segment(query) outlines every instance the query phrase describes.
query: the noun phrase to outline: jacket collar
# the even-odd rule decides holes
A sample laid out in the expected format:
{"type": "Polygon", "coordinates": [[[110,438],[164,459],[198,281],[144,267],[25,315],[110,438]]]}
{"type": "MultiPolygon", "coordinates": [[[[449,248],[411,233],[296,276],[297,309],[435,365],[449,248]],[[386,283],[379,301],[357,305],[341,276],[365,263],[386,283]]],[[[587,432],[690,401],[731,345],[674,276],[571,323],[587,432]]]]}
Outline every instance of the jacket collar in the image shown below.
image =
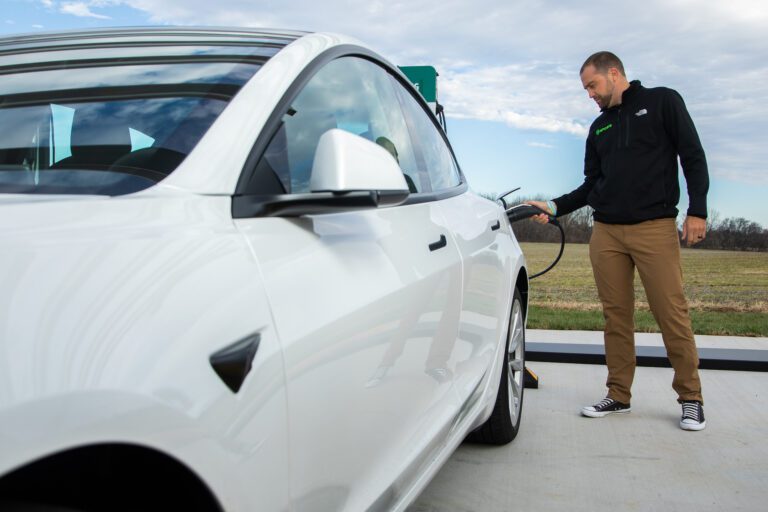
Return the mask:
{"type": "Polygon", "coordinates": [[[629,83],[629,87],[622,93],[622,99],[620,104],[607,108],[602,109],[601,112],[611,111],[620,108],[623,104],[630,103],[636,96],[638,92],[642,87],[640,80],[634,80],[629,83]]]}

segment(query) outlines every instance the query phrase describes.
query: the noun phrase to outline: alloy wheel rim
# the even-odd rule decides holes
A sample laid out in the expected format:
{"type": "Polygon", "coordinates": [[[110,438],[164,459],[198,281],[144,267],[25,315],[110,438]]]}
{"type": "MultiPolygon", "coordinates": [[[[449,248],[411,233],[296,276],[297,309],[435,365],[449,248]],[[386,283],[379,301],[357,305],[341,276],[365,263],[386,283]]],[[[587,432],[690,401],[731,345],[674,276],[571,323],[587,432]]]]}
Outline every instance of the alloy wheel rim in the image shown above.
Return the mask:
{"type": "Polygon", "coordinates": [[[515,300],[513,304],[509,338],[508,361],[508,388],[509,412],[513,427],[517,424],[522,403],[524,363],[523,357],[524,343],[524,325],[521,305],[519,300],[515,300]]]}

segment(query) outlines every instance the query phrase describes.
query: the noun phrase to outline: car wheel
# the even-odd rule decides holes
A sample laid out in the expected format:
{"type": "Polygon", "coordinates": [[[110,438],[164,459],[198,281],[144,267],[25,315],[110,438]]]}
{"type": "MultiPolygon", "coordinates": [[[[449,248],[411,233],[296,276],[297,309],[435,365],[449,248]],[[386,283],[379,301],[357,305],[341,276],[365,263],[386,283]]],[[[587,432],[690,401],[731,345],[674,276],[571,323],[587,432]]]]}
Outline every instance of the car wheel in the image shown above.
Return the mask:
{"type": "Polygon", "coordinates": [[[503,366],[495,405],[492,413],[488,420],[474,431],[467,437],[467,441],[487,444],[502,445],[511,442],[516,436],[519,430],[522,412],[524,385],[525,329],[524,314],[521,294],[516,287],[511,311],[506,346],[506,362],[503,366]]]}

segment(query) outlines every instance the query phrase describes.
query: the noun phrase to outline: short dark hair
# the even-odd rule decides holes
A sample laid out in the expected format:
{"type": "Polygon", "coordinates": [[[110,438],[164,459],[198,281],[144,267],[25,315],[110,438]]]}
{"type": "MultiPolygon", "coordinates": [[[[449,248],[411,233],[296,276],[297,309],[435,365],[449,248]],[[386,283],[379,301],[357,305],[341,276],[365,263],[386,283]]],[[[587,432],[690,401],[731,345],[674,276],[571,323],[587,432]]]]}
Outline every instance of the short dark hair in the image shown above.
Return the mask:
{"type": "Polygon", "coordinates": [[[626,77],[626,76],[623,64],[619,58],[613,53],[606,51],[601,51],[593,54],[586,59],[580,70],[579,74],[583,74],[585,67],[592,65],[600,73],[606,73],[611,67],[618,69],[621,74],[626,77]]]}

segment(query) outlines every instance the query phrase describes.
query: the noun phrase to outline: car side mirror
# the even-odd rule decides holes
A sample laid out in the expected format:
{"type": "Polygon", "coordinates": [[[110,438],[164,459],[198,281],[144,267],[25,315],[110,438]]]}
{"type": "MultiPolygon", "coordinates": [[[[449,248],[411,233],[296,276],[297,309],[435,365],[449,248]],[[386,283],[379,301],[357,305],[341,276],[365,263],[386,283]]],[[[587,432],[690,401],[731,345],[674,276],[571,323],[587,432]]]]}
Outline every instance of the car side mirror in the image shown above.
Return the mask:
{"type": "Polygon", "coordinates": [[[331,129],[320,136],[313,163],[310,184],[311,193],[270,196],[234,196],[233,201],[233,214],[234,218],[266,216],[295,217],[305,215],[335,213],[398,205],[404,202],[410,194],[404,175],[391,151],[397,151],[391,143],[389,150],[382,146],[357,135],[338,129],[331,129]]]}
{"type": "Polygon", "coordinates": [[[396,204],[406,199],[409,193],[408,187],[403,174],[393,155],[384,147],[359,136],[340,129],[330,129],[320,137],[313,163],[310,185],[311,192],[330,192],[338,194],[361,191],[377,191],[388,205],[390,201],[396,204]]]}

